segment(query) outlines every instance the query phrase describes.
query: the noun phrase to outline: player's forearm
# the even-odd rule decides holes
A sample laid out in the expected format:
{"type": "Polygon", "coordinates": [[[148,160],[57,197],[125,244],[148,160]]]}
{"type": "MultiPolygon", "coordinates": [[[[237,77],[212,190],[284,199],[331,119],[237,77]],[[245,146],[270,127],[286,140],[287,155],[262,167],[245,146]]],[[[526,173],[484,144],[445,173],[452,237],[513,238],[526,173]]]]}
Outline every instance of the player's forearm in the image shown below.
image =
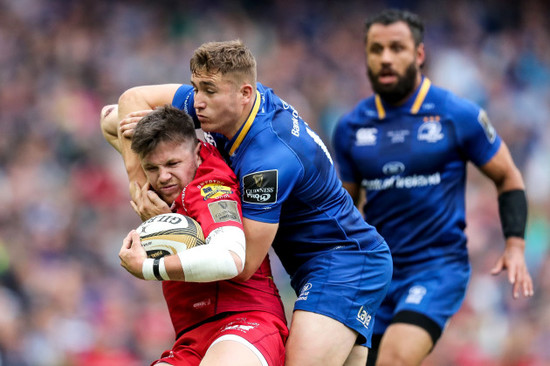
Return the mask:
{"type": "Polygon", "coordinates": [[[244,233],[240,228],[232,226],[224,226],[216,229],[211,232],[206,239],[206,245],[198,246],[182,252],[178,254],[186,281],[191,282],[209,282],[213,281],[231,279],[240,274],[243,270],[245,259],[246,243],[244,233]]]}
{"type": "Polygon", "coordinates": [[[103,135],[107,142],[113,146],[116,150],[120,152],[120,145],[118,139],[118,107],[115,103],[110,105],[107,105],[102,108],[100,116],[100,127],[103,135]]]}
{"type": "Polygon", "coordinates": [[[508,148],[506,144],[503,141],[498,151],[496,154],[490,161],[480,168],[483,173],[493,181],[499,195],[505,192],[513,190],[524,190],[524,184],[521,173],[515,164],[508,148]]]}
{"type": "Polygon", "coordinates": [[[177,281],[185,281],[185,275],[182,268],[181,262],[178,255],[174,255],[166,256],[164,260],[166,271],[168,276],[170,280],[177,281]]]}
{"type": "Polygon", "coordinates": [[[172,100],[176,92],[180,86],[180,84],[160,84],[158,85],[149,85],[134,87],[127,90],[121,95],[118,102],[119,108],[119,117],[123,118],[125,116],[129,113],[141,110],[154,109],[159,106],[172,103],[172,100]]]}
{"type": "Polygon", "coordinates": [[[120,150],[121,154],[123,158],[129,182],[129,190],[133,201],[136,194],[136,182],[140,186],[147,184],[147,179],[144,172],[142,168],[138,157],[131,149],[131,140],[127,138],[119,138],[120,150]]]}
{"type": "Polygon", "coordinates": [[[524,189],[517,189],[515,190],[511,190],[501,193],[498,198],[499,212],[503,233],[507,239],[513,237],[524,239],[527,221],[528,209],[528,205],[524,189]]]}
{"type": "Polygon", "coordinates": [[[236,279],[240,281],[246,281],[257,271],[266,257],[276,235],[279,225],[271,223],[265,223],[246,218],[243,218],[244,230],[246,238],[246,260],[244,268],[241,274],[236,279]]]}
{"type": "MultiPolygon", "coordinates": [[[[117,131],[120,149],[124,162],[130,184],[130,191],[133,198],[134,194],[134,182],[138,182],[141,187],[146,183],[146,177],[143,171],[138,157],[131,149],[131,138],[123,135],[117,125],[117,131]]],[[[139,88],[131,88],[123,93],[120,97],[118,103],[118,120],[122,121],[129,113],[141,110],[151,109],[147,104],[147,103],[139,88]]]]}
{"type": "Polygon", "coordinates": [[[507,167],[501,179],[494,181],[498,194],[500,195],[506,192],[514,190],[524,190],[525,188],[524,182],[521,173],[517,167],[512,163],[507,167]]]}
{"type": "MultiPolygon", "coordinates": [[[[118,119],[123,123],[130,113],[148,111],[154,110],[158,106],[171,103],[173,96],[180,85],[174,84],[165,84],[161,85],[150,85],[134,87],[127,90],[119,97],[118,104],[118,119]]],[[[133,183],[136,182],[142,186],[146,182],[146,178],[141,166],[138,158],[131,149],[131,139],[126,134],[122,134],[121,129],[118,129],[119,140],[121,149],[120,150],[123,157],[130,183],[130,191],[133,195],[133,183]]]]}
{"type": "Polygon", "coordinates": [[[156,106],[150,104],[147,98],[146,91],[146,87],[134,87],[127,90],[119,97],[118,104],[118,113],[119,121],[126,117],[129,113],[148,109],[150,110],[155,108],[156,106]]]}
{"type": "Polygon", "coordinates": [[[246,248],[244,233],[240,228],[229,226],[216,229],[213,236],[209,235],[206,245],[202,245],[186,250],[175,255],[166,256],[162,260],[158,260],[154,268],[154,260],[148,259],[148,263],[143,264],[144,272],[143,274],[145,279],[151,279],[193,282],[208,282],[231,279],[240,274],[244,266],[245,246],[246,248]],[[156,278],[156,273],[160,276],[156,278]]]}

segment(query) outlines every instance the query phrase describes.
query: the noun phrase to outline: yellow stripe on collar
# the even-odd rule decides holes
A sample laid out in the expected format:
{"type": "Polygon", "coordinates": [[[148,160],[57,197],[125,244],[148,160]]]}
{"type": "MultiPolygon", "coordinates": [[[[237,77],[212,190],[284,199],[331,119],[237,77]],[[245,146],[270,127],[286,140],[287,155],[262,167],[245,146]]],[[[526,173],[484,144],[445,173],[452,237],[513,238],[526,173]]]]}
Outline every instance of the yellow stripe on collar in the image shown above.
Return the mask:
{"type": "Polygon", "coordinates": [[[378,114],[378,118],[380,119],[384,119],[386,115],[385,110],[382,103],[380,96],[377,93],[375,96],[375,103],[378,114]]]}
{"type": "Polygon", "coordinates": [[[256,116],[260,106],[260,102],[261,98],[259,93],[260,92],[256,91],[256,99],[253,107],[243,127],[239,133],[229,152],[229,155],[232,155],[239,146],[249,130],[256,116]]]}
{"type": "Polygon", "coordinates": [[[415,100],[410,110],[411,114],[417,114],[426,96],[431,85],[431,81],[426,77],[425,77],[415,100]]]}
{"type": "MultiPolygon", "coordinates": [[[[420,89],[410,110],[411,114],[417,114],[421,106],[424,101],[429,89],[431,85],[431,81],[425,76],[424,79],[420,87],[420,89]]],[[[380,120],[384,119],[386,117],[386,113],[380,96],[377,93],[375,96],[375,105],[377,110],[378,116],[380,120]]]]}

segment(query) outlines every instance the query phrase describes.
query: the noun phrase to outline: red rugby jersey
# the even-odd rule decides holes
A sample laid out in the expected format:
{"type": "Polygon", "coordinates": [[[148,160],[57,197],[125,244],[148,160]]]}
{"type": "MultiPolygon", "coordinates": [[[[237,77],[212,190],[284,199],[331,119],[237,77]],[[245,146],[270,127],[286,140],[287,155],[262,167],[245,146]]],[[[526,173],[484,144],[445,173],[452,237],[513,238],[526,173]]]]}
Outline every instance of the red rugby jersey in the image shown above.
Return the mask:
{"type": "MultiPolygon", "coordinates": [[[[243,282],[230,280],[202,283],[190,283],[178,281],[163,281],[163,291],[176,335],[193,326],[223,312],[252,311],[257,310],[269,312],[285,320],[284,310],[278,290],[273,280],[268,255],[257,271],[249,280],[243,282]]],[[[194,180],[186,186],[174,203],[173,208],[176,212],[192,217],[201,224],[205,238],[215,229],[222,226],[236,226],[242,229],[241,205],[238,181],[234,173],[226,163],[216,148],[209,144],[202,142],[200,153],[202,162],[197,171],[194,180]]]]}

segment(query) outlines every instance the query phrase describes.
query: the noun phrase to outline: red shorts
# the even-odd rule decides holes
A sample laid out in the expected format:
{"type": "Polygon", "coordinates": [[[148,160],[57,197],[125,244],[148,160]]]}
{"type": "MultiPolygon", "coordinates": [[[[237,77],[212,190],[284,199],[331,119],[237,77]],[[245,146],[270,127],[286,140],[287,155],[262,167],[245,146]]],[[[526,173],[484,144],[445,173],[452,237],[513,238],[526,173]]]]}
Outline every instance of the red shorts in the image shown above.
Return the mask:
{"type": "Polygon", "coordinates": [[[222,318],[202,324],[179,337],[171,350],[164,351],[161,358],[150,365],[152,366],[160,362],[165,362],[175,366],[195,366],[199,365],[206,352],[215,341],[227,339],[238,341],[246,345],[254,352],[261,354],[269,366],[284,366],[285,352],[284,345],[288,336],[288,329],[285,322],[275,315],[260,311],[251,311],[239,313],[230,313],[222,318]]]}

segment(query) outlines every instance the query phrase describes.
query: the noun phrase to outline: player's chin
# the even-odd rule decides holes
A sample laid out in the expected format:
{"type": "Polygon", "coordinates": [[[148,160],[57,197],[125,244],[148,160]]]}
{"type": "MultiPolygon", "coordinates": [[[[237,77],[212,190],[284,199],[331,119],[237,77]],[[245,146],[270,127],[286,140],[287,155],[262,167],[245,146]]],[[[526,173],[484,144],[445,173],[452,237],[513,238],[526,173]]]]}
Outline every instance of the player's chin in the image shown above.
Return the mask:
{"type": "Polygon", "coordinates": [[[166,202],[169,205],[175,201],[180,193],[181,193],[181,188],[180,190],[172,189],[167,189],[163,190],[158,188],[157,193],[162,201],[166,202]]]}
{"type": "Polygon", "coordinates": [[[201,115],[197,115],[198,119],[201,125],[201,128],[203,128],[203,126],[207,128],[213,129],[216,125],[215,121],[219,121],[219,118],[217,118],[209,116],[201,115]]]}
{"type": "Polygon", "coordinates": [[[177,198],[179,194],[180,193],[172,193],[174,194],[164,195],[160,198],[169,205],[171,205],[177,198]]]}
{"type": "Polygon", "coordinates": [[[395,90],[396,88],[396,84],[394,83],[377,83],[376,88],[376,92],[382,95],[392,94],[395,90]]]}
{"type": "Polygon", "coordinates": [[[199,119],[200,123],[201,129],[206,132],[214,132],[214,126],[210,121],[209,119],[201,118],[199,119]]]}

